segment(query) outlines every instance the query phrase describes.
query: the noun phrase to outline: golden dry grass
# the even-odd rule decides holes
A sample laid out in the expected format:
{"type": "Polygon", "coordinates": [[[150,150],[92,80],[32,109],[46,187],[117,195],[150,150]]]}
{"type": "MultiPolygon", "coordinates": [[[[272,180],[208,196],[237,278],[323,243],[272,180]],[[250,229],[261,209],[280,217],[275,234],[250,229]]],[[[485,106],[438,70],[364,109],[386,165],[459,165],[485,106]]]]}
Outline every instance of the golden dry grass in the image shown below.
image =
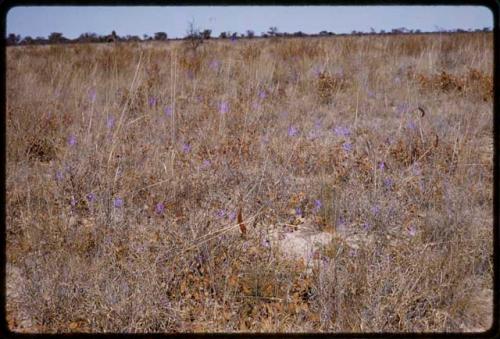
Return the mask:
{"type": "Polygon", "coordinates": [[[8,320],[11,330],[26,332],[369,332],[472,331],[490,328],[491,310],[492,268],[492,80],[493,46],[491,33],[472,34],[247,40],[206,42],[194,52],[181,42],[129,44],[23,47],[7,48],[7,207],[8,320]],[[305,223],[337,236],[316,255],[317,263],[311,274],[304,274],[304,263],[289,258],[268,243],[267,235],[272,229],[299,228],[305,223]],[[356,237],[361,245],[350,247],[340,235],[356,237]]]}

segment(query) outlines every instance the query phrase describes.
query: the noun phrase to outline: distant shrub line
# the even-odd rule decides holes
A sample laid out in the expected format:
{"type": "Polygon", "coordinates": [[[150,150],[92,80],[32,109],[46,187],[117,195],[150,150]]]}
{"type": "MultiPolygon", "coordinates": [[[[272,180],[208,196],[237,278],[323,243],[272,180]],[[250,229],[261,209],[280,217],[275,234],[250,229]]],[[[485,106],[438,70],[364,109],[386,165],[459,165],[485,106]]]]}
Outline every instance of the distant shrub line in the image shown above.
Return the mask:
{"type": "MultiPolygon", "coordinates": [[[[70,39],[63,36],[63,33],[55,32],[51,33],[47,38],[41,36],[34,38],[30,36],[23,37],[14,33],[10,33],[6,38],[6,46],[25,45],[67,44],[70,43],[99,43],[122,42],[160,41],[175,40],[182,40],[201,41],[211,39],[212,30],[208,29],[202,30],[191,28],[184,38],[169,38],[166,32],[157,32],[152,36],[145,34],[141,37],[137,35],[131,35],[121,36],[117,35],[115,31],[108,35],[99,35],[95,33],[83,33],[78,38],[70,39]]],[[[235,32],[221,32],[218,37],[220,39],[230,39],[245,38],[249,39],[256,38],[289,37],[315,37],[355,35],[359,36],[366,35],[383,35],[406,34],[467,33],[492,32],[491,28],[486,27],[481,29],[469,30],[458,29],[450,30],[442,30],[438,32],[423,32],[419,29],[413,30],[405,28],[396,28],[389,31],[382,30],[377,32],[372,28],[370,32],[353,31],[347,34],[338,34],[324,30],[316,34],[309,34],[299,31],[293,33],[281,32],[275,27],[270,27],[269,32],[264,32],[259,36],[255,35],[254,31],[248,30],[244,33],[239,34],[235,32]]]]}

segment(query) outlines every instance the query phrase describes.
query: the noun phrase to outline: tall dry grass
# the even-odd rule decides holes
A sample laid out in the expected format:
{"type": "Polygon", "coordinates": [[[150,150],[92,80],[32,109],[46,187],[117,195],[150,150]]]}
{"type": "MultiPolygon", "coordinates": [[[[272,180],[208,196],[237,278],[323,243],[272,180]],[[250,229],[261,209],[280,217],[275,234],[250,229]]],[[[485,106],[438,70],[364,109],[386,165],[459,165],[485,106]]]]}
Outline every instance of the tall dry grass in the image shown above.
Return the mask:
{"type": "Polygon", "coordinates": [[[179,42],[158,43],[27,47],[7,48],[7,178],[7,307],[10,330],[32,332],[147,332],[220,331],[306,332],[481,331],[491,326],[492,252],[492,34],[313,38],[278,40],[207,41],[195,51],[179,42]],[[300,226],[304,219],[319,230],[358,237],[361,245],[350,248],[340,235],[316,255],[321,259],[311,274],[304,273],[304,263],[287,258],[267,241],[267,233],[286,224],[300,226]],[[240,212],[247,231],[243,236],[236,215],[240,212]]]}

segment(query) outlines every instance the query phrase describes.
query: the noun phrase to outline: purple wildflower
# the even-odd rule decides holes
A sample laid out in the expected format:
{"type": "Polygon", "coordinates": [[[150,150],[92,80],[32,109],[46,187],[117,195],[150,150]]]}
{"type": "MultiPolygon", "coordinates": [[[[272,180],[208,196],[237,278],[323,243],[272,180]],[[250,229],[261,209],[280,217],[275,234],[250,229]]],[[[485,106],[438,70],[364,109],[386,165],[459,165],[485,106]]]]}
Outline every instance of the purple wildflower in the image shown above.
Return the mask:
{"type": "Polygon", "coordinates": [[[418,176],[422,174],[422,171],[420,166],[417,162],[415,163],[414,164],[412,168],[412,173],[416,176],[418,176]]]}
{"type": "Polygon", "coordinates": [[[265,99],[267,96],[266,92],[264,90],[260,90],[262,91],[259,91],[259,98],[261,99],[265,99]]]}
{"type": "Polygon", "coordinates": [[[173,111],[172,107],[168,106],[166,107],[165,107],[164,111],[165,115],[169,117],[172,116],[173,111]]]}
{"type": "Polygon", "coordinates": [[[115,208],[119,208],[123,207],[124,203],[124,200],[121,198],[115,198],[114,201],[114,206],[115,208]]]}
{"type": "Polygon", "coordinates": [[[342,137],[346,137],[350,136],[350,130],[346,127],[340,126],[335,128],[334,127],[334,132],[337,136],[342,137]]]}
{"type": "Polygon", "coordinates": [[[344,151],[348,152],[352,151],[353,147],[352,143],[344,143],[342,146],[344,151]]]}
{"type": "Polygon", "coordinates": [[[403,114],[407,113],[409,109],[409,105],[406,103],[401,103],[396,106],[396,112],[399,117],[402,113],[403,114]]]}
{"type": "Polygon", "coordinates": [[[63,175],[62,171],[58,170],[57,170],[55,174],[55,177],[56,181],[60,181],[63,180],[63,175]]]}
{"type": "Polygon", "coordinates": [[[315,76],[319,76],[323,71],[321,67],[319,66],[315,66],[313,69],[313,73],[315,76]]]}
{"type": "Polygon", "coordinates": [[[298,208],[295,208],[295,212],[297,216],[303,217],[304,215],[303,216],[303,211],[300,207],[296,207],[298,208]]]}
{"type": "Polygon", "coordinates": [[[235,43],[237,40],[237,39],[236,35],[232,35],[230,39],[231,43],[235,43]]]}
{"type": "Polygon", "coordinates": [[[380,207],[377,205],[373,206],[371,209],[371,213],[374,215],[378,215],[380,212],[380,207]]]}
{"type": "Polygon", "coordinates": [[[315,122],[314,127],[315,130],[320,130],[322,127],[322,123],[321,119],[317,119],[315,122]]]}
{"type": "Polygon", "coordinates": [[[415,122],[412,120],[411,120],[407,123],[407,127],[411,130],[415,130],[416,126],[415,122]]]}
{"type": "Polygon", "coordinates": [[[149,97],[148,102],[149,106],[152,107],[156,105],[157,101],[158,100],[154,97],[149,97]]]}
{"type": "Polygon", "coordinates": [[[358,256],[357,255],[357,249],[351,248],[349,251],[349,256],[354,257],[358,256]]]}
{"type": "Polygon", "coordinates": [[[386,167],[385,162],[381,161],[383,162],[379,162],[378,168],[383,171],[386,167]]]}
{"type": "Polygon", "coordinates": [[[108,129],[112,129],[114,127],[115,121],[114,116],[113,118],[112,116],[107,118],[107,124],[106,124],[108,129]]]}
{"type": "Polygon", "coordinates": [[[415,236],[417,231],[415,226],[413,224],[411,225],[410,226],[408,230],[409,235],[412,237],[414,237],[415,236]]]}
{"type": "Polygon", "coordinates": [[[264,144],[268,144],[269,142],[269,135],[267,134],[261,137],[261,143],[264,144]]]}
{"type": "Polygon", "coordinates": [[[183,152],[185,153],[189,153],[191,151],[191,147],[189,143],[184,143],[182,147],[183,152]]]}
{"type": "Polygon", "coordinates": [[[221,114],[225,114],[226,113],[229,111],[229,105],[226,101],[222,101],[219,106],[219,111],[221,114]]]}
{"type": "Polygon", "coordinates": [[[216,71],[218,71],[220,66],[220,62],[217,60],[212,60],[212,62],[211,62],[209,67],[213,70],[216,71]]]}
{"type": "Polygon", "coordinates": [[[75,207],[77,203],[76,199],[72,196],[70,202],[71,206],[74,207],[75,207]]]}
{"type": "Polygon", "coordinates": [[[68,144],[71,146],[72,146],[76,145],[77,141],[75,136],[73,135],[71,135],[68,140],[68,144]]]}
{"type": "Polygon", "coordinates": [[[202,164],[202,168],[206,168],[210,166],[211,162],[209,160],[205,159],[202,164]]]}
{"type": "Polygon", "coordinates": [[[226,211],[222,209],[220,211],[219,209],[216,213],[217,217],[222,218],[224,218],[226,215],[226,211]]]}
{"type": "Polygon", "coordinates": [[[321,210],[322,204],[320,200],[315,200],[314,203],[314,210],[316,213],[319,212],[320,208],[321,210]]]}
{"type": "Polygon", "coordinates": [[[344,218],[341,216],[340,216],[337,222],[337,227],[336,225],[337,230],[341,231],[341,232],[345,231],[346,227],[346,223],[344,218]]]}
{"type": "Polygon", "coordinates": [[[87,201],[90,202],[94,202],[95,200],[95,195],[92,193],[90,193],[86,195],[87,201]]]}
{"type": "Polygon", "coordinates": [[[164,213],[165,209],[165,208],[164,204],[160,202],[161,203],[157,203],[155,208],[155,212],[160,215],[164,213]]]}
{"type": "Polygon", "coordinates": [[[400,85],[401,83],[401,79],[398,75],[394,80],[394,82],[396,85],[400,85]]]}
{"type": "Polygon", "coordinates": [[[363,223],[362,226],[365,231],[369,231],[367,230],[371,229],[372,225],[369,223],[363,223]]]}
{"type": "Polygon", "coordinates": [[[293,137],[297,136],[298,134],[298,129],[293,126],[290,126],[288,129],[288,136],[293,137]]]}
{"type": "Polygon", "coordinates": [[[393,182],[392,178],[388,177],[383,180],[383,183],[386,188],[392,188],[393,184],[394,186],[394,180],[393,182]]]}
{"type": "Polygon", "coordinates": [[[236,219],[237,214],[236,211],[234,211],[230,213],[229,216],[229,217],[231,221],[235,221],[236,219]]]}
{"type": "Polygon", "coordinates": [[[89,97],[91,101],[91,102],[95,102],[96,98],[96,91],[93,87],[90,91],[89,89],[89,97]]]}
{"type": "Polygon", "coordinates": [[[369,90],[368,89],[367,94],[369,98],[374,98],[375,97],[375,93],[369,90]]]}

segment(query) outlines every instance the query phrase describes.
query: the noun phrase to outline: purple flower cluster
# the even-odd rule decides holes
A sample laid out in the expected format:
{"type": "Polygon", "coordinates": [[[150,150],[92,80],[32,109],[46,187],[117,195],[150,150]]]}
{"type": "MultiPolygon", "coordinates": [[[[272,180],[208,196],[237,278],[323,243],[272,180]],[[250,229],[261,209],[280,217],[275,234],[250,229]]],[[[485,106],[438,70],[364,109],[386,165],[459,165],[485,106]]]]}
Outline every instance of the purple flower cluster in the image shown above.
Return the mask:
{"type": "Polygon", "coordinates": [[[303,211],[300,207],[296,207],[298,208],[295,208],[295,214],[300,217],[303,217],[304,216],[303,211]]]}
{"type": "Polygon", "coordinates": [[[71,146],[75,146],[77,144],[77,140],[75,136],[74,135],[70,135],[69,139],[68,140],[68,144],[71,146]]]}
{"type": "Polygon", "coordinates": [[[396,106],[396,112],[398,116],[399,116],[408,112],[409,108],[409,105],[406,103],[401,103],[396,106]]]}
{"type": "Polygon", "coordinates": [[[202,168],[204,169],[209,167],[211,164],[211,162],[209,160],[205,159],[202,164],[202,168]]]}
{"type": "Polygon", "coordinates": [[[165,106],[164,112],[167,117],[171,117],[173,112],[173,110],[171,106],[167,106],[166,108],[165,106]]]}
{"type": "Polygon", "coordinates": [[[107,118],[107,122],[106,125],[108,129],[112,129],[114,126],[115,122],[115,118],[112,116],[111,116],[107,118]]]}
{"type": "Polygon", "coordinates": [[[339,126],[340,127],[335,127],[333,131],[339,137],[349,137],[351,133],[349,129],[347,127],[339,126]]]}
{"type": "Polygon", "coordinates": [[[347,152],[348,152],[352,151],[353,147],[352,143],[344,143],[342,146],[344,151],[347,152]]]}
{"type": "Polygon", "coordinates": [[[164,204],[160,202],[161,203],[157,203],[155,207],[155,211],[158,215],[162,215],[163,214],[165,210],[165,206],[164,204]]]}
{"type": "Polygon", "coordinates": [[[55,180],[58,181],[62,181],[64,177],[62,171],[58,170],[57,170],[55,174],[55,180]]]}
{"type": "Polygon", "coordinates": [[[314,212],[317,213],[319,212],[322,206],[322,204],[320,200],[315,200],[314,203],[314,212]]]}
{"type": "Polygon", "coordinates": [[[393,187],[394,183],[393,179],[389,177],[387,179],[386,177],[383,181],[384,186],[389,189],[393,187]]]}
{"type": "Polygon", "coordinates": [[[191,147],[189,143],[184,143],[182,147],[183,152],[185,153],[189,153],[191,151],[191,147]]]}
{"type": "Polygon", "coordinates": [[[149,106],[151,107],[156,106],[157,102],[157,99],[154,97],[149,97],[148,102],[149,106]]]}
{"type": "Polygon", "coordinates": [[[293,126],[290,126],[288,129],[288,136],[293,137],[298,136],[299,132],[298,129],[293,126]]]}
{"type": "Polygon", "coordinates": [[[212,70],[217,71],[218,71],[221,65],[220,61],[216,60],[212,60],[209,66],[212,70]]]}
{"type": "Polygon", "coordinates": [[[373,206],[371,209],[371,213],[374,215],[378,215],[380,212],[380,207],[377,205],[373,206]]]}
{"type": "Polygon", "coordinates": [[[121,198],[117,197],[116,199],[115,197],[113,204],[115,208],[119,208],[123,207],[124,203],[124,200],[121,198]]]}
{"type": "Polygon", "coordinates": [[[89,98],[91,102],[95,102],[96,98],[96,90],[93,88],[89,90],[89,98]]]}
{"type": "Polygon", "coordinates": [[[229,105],[227,101],[222,101],[219,106],[219,112],[222,114],[226,114],[229,110],[229,105]]]}
{"type": "Polygon", "coordinates": [[[86,196],[88,202],[90,202],[90,203],[95,201],[95,195],[92,193],[88,193],[86,196]]]}

